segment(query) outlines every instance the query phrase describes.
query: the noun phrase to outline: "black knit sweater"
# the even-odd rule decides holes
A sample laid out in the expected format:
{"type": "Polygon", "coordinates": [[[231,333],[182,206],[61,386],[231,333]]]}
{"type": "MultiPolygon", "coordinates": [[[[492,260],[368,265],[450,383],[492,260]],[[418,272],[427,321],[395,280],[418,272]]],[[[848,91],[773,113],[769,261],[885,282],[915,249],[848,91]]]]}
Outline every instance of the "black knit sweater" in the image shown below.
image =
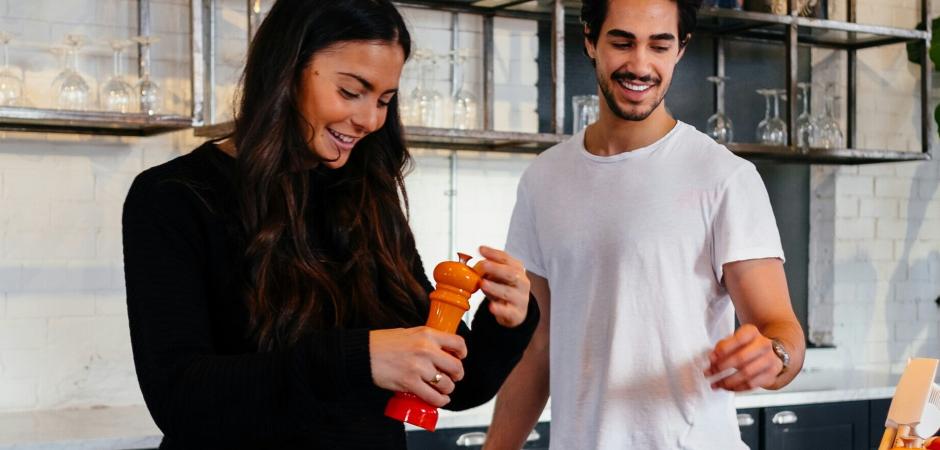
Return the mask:
{"type": "MultiPolygon", "coordinates": [[[[136,372],[147,406],[164,436],[160,449],[405,449],[404,425],[382,415],[391,393],[372,384],[367,329],[347,329],[313,332],[292,346],[262,353],[248,334],[248,314],[238,268],[244,253],[233,212],[235,161],[209,142],[191,153],[145,171],[135,179],[124,206],[123,231],[128,312],[136,372]]],[[[464,360],[465,378],[458,384],[446,409],[459,410],[474,407],[491,399],[523,353],[539,319],[537,303],[531,298],[526,322],[510,330],[499,325],[484,303],[479,309],[470,329],[462,323],[459,332],[466,341],[469,356],[464,360]]],[[[432,289],[419,260],[412,270],[428,291],[432,289]]],[[[418,302],[424,314],[428,304],[418,302]]]]}

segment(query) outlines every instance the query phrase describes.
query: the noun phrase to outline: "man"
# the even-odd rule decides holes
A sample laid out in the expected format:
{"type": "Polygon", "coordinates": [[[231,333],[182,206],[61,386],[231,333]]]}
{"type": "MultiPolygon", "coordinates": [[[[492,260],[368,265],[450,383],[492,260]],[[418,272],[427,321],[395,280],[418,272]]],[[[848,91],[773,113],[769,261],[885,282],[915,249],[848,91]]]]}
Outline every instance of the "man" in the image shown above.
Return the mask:
{"type": "Polygon", "coordinates": [[[525,263],[533,292],[544,315],[522,361],[501,389],[485,449],[489,450],[520,449],[551,394],[552,450],[599,449],[744,449],[735,418],[734,393],[758,388],[777,389],[789,383],[801,369],[805,349],[803,333],[790,304],[783,267],[783,252],[766,190],[754,166],[670,115],[663,103],[675,68],[692,36],[699,0],[584,0],[582,12],[586,52],[595,66],[602,101],[598,123],[539,156],[521,178],[506,247],[525,263]],[[743,325],[734,331],[734,312],[743,325]]]}

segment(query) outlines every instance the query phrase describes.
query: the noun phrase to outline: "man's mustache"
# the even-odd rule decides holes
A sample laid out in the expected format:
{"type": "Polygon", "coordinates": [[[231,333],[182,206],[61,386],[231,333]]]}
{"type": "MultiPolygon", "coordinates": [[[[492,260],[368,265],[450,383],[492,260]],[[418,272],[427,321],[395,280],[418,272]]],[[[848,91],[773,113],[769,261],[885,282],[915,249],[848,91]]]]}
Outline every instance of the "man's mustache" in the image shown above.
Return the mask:
{"type": "Polygon", "coordinates": [[[631,81],[635,81],[643,83],[658,84],[661,80],[657,78],[650,75],[639,76],[631,72],[627,71],[618,71],[620,72],[615,72],[611,75],[611,79],[618,82],[622,80],[631,81]]]}

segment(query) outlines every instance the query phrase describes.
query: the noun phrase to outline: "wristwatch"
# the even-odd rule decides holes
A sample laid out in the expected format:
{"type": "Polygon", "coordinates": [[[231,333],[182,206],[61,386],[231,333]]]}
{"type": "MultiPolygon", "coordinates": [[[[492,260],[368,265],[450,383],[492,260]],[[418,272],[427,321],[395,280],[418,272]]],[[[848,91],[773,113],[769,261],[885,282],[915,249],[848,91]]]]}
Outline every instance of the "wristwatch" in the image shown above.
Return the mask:
{"type": "Polygon", "coordinates": [[[772,339],[772,347],[774,352],[778,358],[782,361],[783,365],[782,374],[788,368],[790,361],[790,354],[786,349],[782,342],[777,339],[772,339]]]}

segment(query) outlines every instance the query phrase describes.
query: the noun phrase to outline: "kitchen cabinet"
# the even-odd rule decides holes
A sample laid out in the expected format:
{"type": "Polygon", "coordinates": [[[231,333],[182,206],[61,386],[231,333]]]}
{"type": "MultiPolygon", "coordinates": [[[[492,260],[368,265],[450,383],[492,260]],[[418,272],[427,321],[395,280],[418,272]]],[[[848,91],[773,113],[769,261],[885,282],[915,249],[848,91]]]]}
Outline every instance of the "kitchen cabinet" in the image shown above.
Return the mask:
{"type": "MultiPolygon", "coordinates": [[[[869,448],[876,449],[880,441],[890,399],[871,400],[775,407],[737,409],[737,419],[743,441],[753,450],[855,450],[869,448]]],[[[480,449],[485,439],[487,426],[440,429],[433,433],[421,430],[407,432],[409,450],[451,450],[480,449]]],[[[550,438],[550,423],[542,422],[537,425],[524,449],[529,450],[548,449],[550,438]]]]}
{"type": "MultiPolygon", "coordinates": [[[[439,429],[433,433],[421,430],[407,432],[408,450],[480,450],[485,440],[487,428],[486,426],[461,428],[439,429]]],[[[538,424],[530,435],[526,444],[523,448],[527,450],[548,450],[550,425],[547,421],[538,424]]]]}
{"type": "Polygon", "coordinates": [[[737,419],[741,434],[742,441],[752,449],[758,449],[760,446],[760,408],[746,409],[738,410],[737,415],[737,419]]]}
{"type": "Polygon", "coordinates": [[[877,450],[884,433],[884,424],[886,420],[889,407],[892,399],[879,399],[870,401],[869,406],[869,448],[872,450],[877,450]]]}
{"type": "Polygon", "coordinates": [[[869,429],[869,401],[855,401],[835,403],[764,408],[762,416],[762,424],[764,432],[764,443],[763,450],[791,450],[804,449],[855,450],[867,447],[870,436],[869,429]]]}

